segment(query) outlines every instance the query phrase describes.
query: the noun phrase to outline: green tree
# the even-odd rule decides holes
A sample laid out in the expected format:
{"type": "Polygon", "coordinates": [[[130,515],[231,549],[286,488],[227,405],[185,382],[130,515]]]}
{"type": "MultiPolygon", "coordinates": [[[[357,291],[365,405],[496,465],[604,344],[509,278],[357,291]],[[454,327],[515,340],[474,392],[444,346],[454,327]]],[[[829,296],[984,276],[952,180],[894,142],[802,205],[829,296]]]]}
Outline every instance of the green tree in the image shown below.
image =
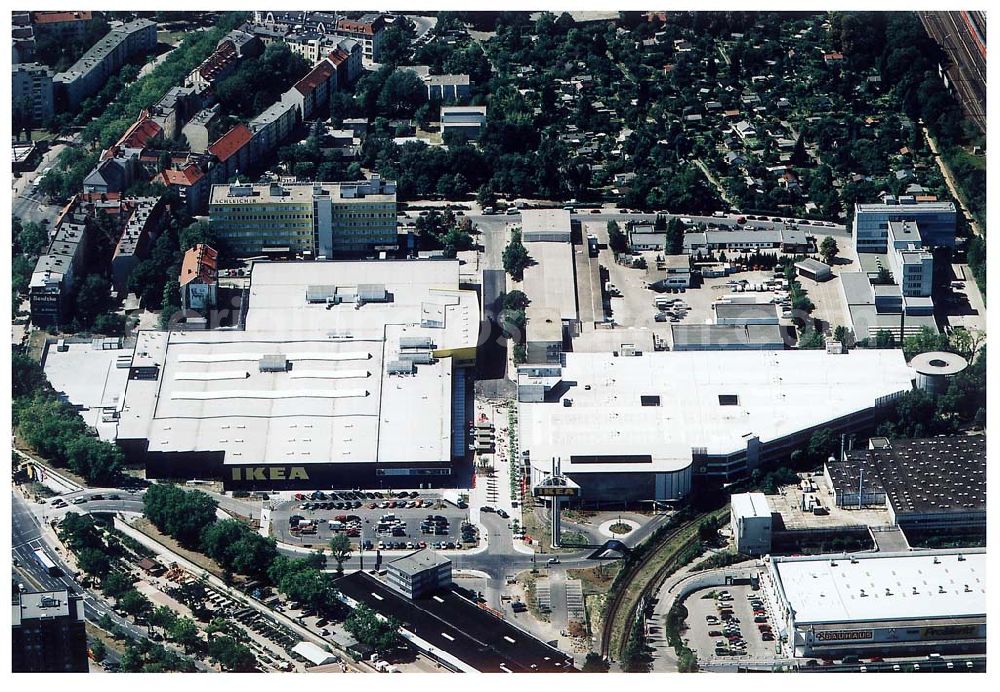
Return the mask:
{"type": "Polygon", "coordinates": [[[371,609],[364,605],[359,605],[346,620],[344,626],[358,641],[371,647],[378,653],[383,655],[393,650],[399,645],[400,639],[399,631],[400,625],[394,618],[382,619],[371,609]]]}
{"type": "Polygon", "coordinates": [[[666,255],[681,255],[684,251],[684,244],[685,226],[678,217],[673,217],[667,225],[666,255]]]}
{"type": "Polygon", "coordinates": [[[48,388],[48,383],[40,366],[36,360],[23,353],[13,350],[11,355],[12,393],[13,398],[25,397],[48,388]]]}
{"type": "Polygon", "coordinates": [[[99,663],[105,659],[107,653],[106,646],[103,641],[95,637],[91,641],[89,648],[94,660],[99,663]]]}
{"type": "Polygon", "coordinates": [[[520,281],[523,277],[524,270],[530,264],[531,259],[521,239],[521,232],[516,230],[512,234],[511,239],[504,251],[502,256],[504,269],[514,279],[520,281]]]}
{"type": "Polygon", "coordinates": [[[133,588],[133,583],[132,579],[121,572],[114,571],[110,573],[102,579],[101,588],[103,594],[108,597],[118,599],[133,588]]]}
{"type": "Polygon", "coordinates": [[[890,331],[881,329],[876,332],[875,339],[875,348],[882,349],[891,349],[895,347],[895,339],[893,335],[890,331]]]}
{"type": "Polygon", "coordinates": [[[947,351],[951,349],[951,345],[946,335],[938,333],[933,329],[924,325],[917,334],[904,338],[903,345],[904,357],[908,361],[918,354],[935,351],[947,351]]]}
{"type": "Polygon", "coordinates": [[[178,619],[177,615],[172,609],[167,606],[158,606],[152,612],[149,617],[149,625],[152,627],[159,627],[165,633],[171,629],[178,619]]]}
{"type": "Polygon", "coordinates": [[[185,491],[175,486],[166,484],[154,484],[148,489],[143,497],[144,513],[157,528],[187,545],[196,545],[205,527],[214,522],[217,506],[217,502],[205,493],[198,491],[185,491]]]}
{"type": "Polygon", "coordinates": [[[81,569],[88,574],[100,577],[107,575],[110,570],[111,564],[110,558],[106,553],[94,548],[86,548],[77,552],[77,563],[81,569]]]}
{"type": "Polygon", "coordinates": [[[107,484],[117,480],[124,465],[124,455],[118,446],[100,439],[81,434],[66,444],[65,453],[67,463],[71,470],[96,484],[107,484]]]}
{"type": "Polygon", "coordinates": [[[377,103],[378,114],[391,118],[412,117],[420,106],[426,101],[426,87],[414,72],[398,70],[391,73],[383,84],[378,96],[377,103]]]}
{"type": "Polygon", "coordinates": [[[117,598],[117,605],[120,610],[128,615],[133,616],[136,620],[140,620],[146,617],[152,613],[153,607],[149,599],[134,588],[122,594],[117,598]]]}
{"type": "Polygon", "coordinates": [[[817,464],[825,462],[831,456],[833,456],[837,448],[838,441],[831,430],[827,428],[823,428],[814,432],[810,438],[806,451],[807,457],[817,464]]]}
{"type": "Polygon", "coordinates": [[[112,288],[110,283],[102,276],[95,274],[90,274],[83,281],[76,291],[74,318],[81,329],[86,330],[92,327],[97,316],[112,309],[113,305],[110,295],[112,288]]]}
{"type": "Polygon", "coordinates": [[[796,167],[801,167],[808,166],[809,162],[809,158],[805,148],[804,138],[801,134],[796,141],[790,156],[790,163],[796,167]]]}
{"type": "Polygon", "coordinates": [[[256,668],[256,659],[251,650],[228,635],[210,638],[208,646],[208,655],[217,661],[223,668],[233,672],[254,672],[256,668]]]}
{"type": "Polygon", "coordinates": [[[524,311],[531,302],[521,290],[513,290],[504,295],[503,298],[502,305],[504,310],[517,310],[524,311]]]}
{"type": "Polygon", "coordinates": [[[336,533],[330,541],[331,556],[337,564],[337,573],[343,573],[343,563],[351,557],[352,553],[352,545],[350,540],[345,533],[336,533]]]}
{"type": "Polygon", "coordinates": [[[621,230],[618,222],[610,219],[607,223],[607,228],[609,240],[609,246],[616,255],[628,252],[629,248],[628,240],[626,236],[621,230]]]}
{"type": "Polygon", "coordinates": [[[845,349],[849,346],[848,340],[849,336],[849,332],[845,326],[839,324],[834,330],[833,335],[834,339],[838,341],[843,345],[845,349]]]}
{"type": "Polygon", "coordinates": [[[839,252],[839,248],[835,239],[827,235],[821,243],[820,248],[820,253],[825,263],[831,264],[836,256],[839,252]]]}
{"type": "Polygon", "coordinates": [[[589,652],[586,657],[582,672],[587,673],[607,673],[610,669],[610,665],[599,653],[593,652],[589,652]]]}
{"type": "Polygon", "coordinates": [[[185,653],[189,653],[200,645],[199,629],[196,623],[192,619],[185,617],[181,617],[175,619],[169,629],[169,637],[184,648],[185,653]]]}

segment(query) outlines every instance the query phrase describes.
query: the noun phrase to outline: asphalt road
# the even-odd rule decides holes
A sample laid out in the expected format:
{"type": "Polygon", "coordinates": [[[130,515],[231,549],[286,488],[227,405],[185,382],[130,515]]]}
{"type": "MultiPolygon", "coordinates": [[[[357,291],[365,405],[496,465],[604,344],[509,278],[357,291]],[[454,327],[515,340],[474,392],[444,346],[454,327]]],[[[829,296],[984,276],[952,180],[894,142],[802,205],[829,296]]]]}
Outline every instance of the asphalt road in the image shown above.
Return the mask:
{"type": "Polygon", "coordinates": [[[28,504],[16,491],[12,491],[12,554],[17,562],[15,566],[16,575],[28,590],[55,590],[68,589],[71,593],[83,594],[85,618],[95,624],[106,614],[133,639],[142,639],[148,636],[146,629],[138,626],[117,615],[106,602],[95,594],[82,588],[71,576],[73,571],[53,548],[47,544],[37,517],[28,504]],[[42,547],[62,572],[60,576],[52,576],[34,560],[33,551],[42,547]]]}

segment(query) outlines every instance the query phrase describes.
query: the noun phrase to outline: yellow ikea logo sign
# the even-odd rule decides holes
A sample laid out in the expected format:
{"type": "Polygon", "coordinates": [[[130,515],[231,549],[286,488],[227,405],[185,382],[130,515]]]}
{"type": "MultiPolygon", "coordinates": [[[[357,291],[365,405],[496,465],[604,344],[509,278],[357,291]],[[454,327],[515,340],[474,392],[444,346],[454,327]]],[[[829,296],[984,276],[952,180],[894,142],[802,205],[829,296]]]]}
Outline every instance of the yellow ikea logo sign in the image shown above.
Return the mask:
{"type": "Polygon", "coordinates": [[[235,467],[231,469],[233,481],[262,481],[301,480],[310,480],[305,467],[297,466],[287,467],[274,466],[270,467],[235,467]]]}

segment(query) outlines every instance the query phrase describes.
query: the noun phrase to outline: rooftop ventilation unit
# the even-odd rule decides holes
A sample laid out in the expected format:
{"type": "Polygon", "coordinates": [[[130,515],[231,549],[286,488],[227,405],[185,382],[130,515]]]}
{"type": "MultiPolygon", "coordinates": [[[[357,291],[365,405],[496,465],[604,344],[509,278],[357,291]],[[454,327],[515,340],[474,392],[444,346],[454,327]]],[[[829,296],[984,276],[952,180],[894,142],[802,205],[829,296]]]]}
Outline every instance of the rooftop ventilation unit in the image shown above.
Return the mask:
{"type": "Polygon", "coordinates": [[[436,360],[429,351],[420,351],[416,352],[399,353],[400,360],[407,361],[417,364],[433,364],[436,360]]]}
{"type": "Polygon", "coordinates": [[[427,337],[401,337],[399,341],[399,345],[401,349],[432,349],[436,347],[434,339],[427,337]]]}
{"type": "Polygon", "coordinates": [[[389,375],[410,375],[414,373],[415,369],[415,364],[411,361],[406,361],[399,360],[387,362],[386,370],[389,375]]]}
{"type": "Polygon", "coordinates": [[[280,354],[269,354],[263,356],[259,362],[259,372],[287,372],[289,363],[285,356],[280,354]]]}
{"type": "Polygon", "coordinates": [[[313,285],[306,288],[306,301],[309,303],[326,303],[336,298],[337,288],[331,285],[313,285]]]}

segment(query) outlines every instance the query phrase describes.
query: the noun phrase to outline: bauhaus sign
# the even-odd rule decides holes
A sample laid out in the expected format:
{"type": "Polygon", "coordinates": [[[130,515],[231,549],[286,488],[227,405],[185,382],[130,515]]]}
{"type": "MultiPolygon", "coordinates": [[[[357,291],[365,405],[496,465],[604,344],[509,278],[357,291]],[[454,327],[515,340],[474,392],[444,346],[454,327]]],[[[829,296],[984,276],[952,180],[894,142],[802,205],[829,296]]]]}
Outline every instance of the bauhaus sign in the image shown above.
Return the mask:
{"type": "Polygon", "coordinates": [[[816,639],[822,641],[837,641],[860,640],[869,640],[874,638],[873,630],[868,629],[866,630],[837,630],[821,631],[816,633],[816,639]]]}

